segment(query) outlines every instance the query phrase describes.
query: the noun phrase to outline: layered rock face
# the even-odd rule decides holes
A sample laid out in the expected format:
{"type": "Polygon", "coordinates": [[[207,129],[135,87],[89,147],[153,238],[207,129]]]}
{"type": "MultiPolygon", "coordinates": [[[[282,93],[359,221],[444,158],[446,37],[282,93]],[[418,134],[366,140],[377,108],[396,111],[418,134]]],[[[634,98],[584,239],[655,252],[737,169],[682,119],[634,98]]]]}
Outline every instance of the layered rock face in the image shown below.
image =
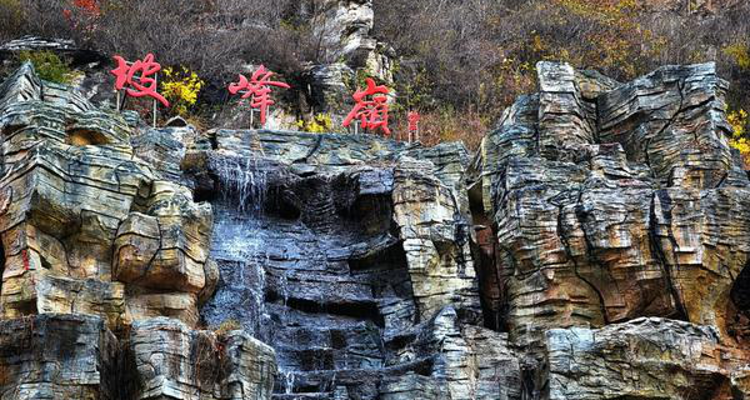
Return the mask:
{"type": "Polygon", "coordinates": [[[144,134],[133,148],[130,141],[133,128],[120,117],[97,108],[71,89],[40,81],[27,63],[0,87],[0,127],[2,131],[2,159],[0,236],[2,240],[3,275],[0,290],[0,311],[4,319],[23,319],[1,323],[3,339],[2,397],[10,399],[165,399],[231,399],[250,398],[241,392],[256,393],[256,398],[268,398],[275,371],[273,352],[265,345],[255,344],[251,338],[231,335],[217,339],[212,333],[193,333],[199,321],[198,305],[212,295],[219,274],[215,263],[208,258],[213,221],[211,205],[194,202],[191,190],[175,181],[175,170],[159,169],[134,155],[139,148],[147,157],[157,150],[144,134]],[[222,360],[212,363],[219,375],[206,377],[182,368],[165,368],[159,364],[177,361],[185,365],[201,364],[202,353],[186,352],[186,344],[199,339],[212,345],[205,352],[222,360]],[[180,332],[191,340],[155,341],[145,349],[137,342],[143,329],[148,329],[148,337],[180,332]],[[140,324],[156,317],[169,317],[180,326],[140,324]],[[145,382],[127,392],[129,381],[145,382]],[[132,363],[124,363],[130,352],[134,353],[132,363]],[[134,344],[128,349],[128,331],[134,344]]]}
{"type": "Polygon", "coordinates": [[[524,367],[535,373],[535,396],[553,399],[586,398],[729,398],[731,370],[746,363],[746,356],[731,349],[744,347],[745,293],[748,289],[742,278],[747,261],[750,210],[748,176],[730,150],[723,95],[727,84],[717,77],[713,64],[663,68],[627,84],[619,84],[594,73],[576,71],[565,64],[539,63],[540,93],[519,100],[505,115],[497,130],[487,136],[473,166],[475,179],[472,189],[474,205],[492,226],[485,241],[483,270],[499,287],[490,286],[482,293],[508,330],[511,340],[528,354],[524,367]],[[632,321],[641,316],[677,319],[697,325],[655,319],[632,321]],[[659,363],[660,374],[649,372],[651,360],[659,363]],[[599,366],[616,371],[617,378],[602,370],[599,366]],[[679,376],[670,377],[665,370],[676,370],[679,376]],[[625,326],[611,325],[629,321],[625,326]]]}
{"type": "Polygon", "coordinates": [[[40,81],[28,64],[0,86],[0,126],[3,136],[0,202],[3,274],[0,296],[0,399],[216,399],[454,400],[745,399],[750,393],[750,269],[750,180],[728,144],[724,97],[725,86],[712,64],[665,67],[626,84],[558,63],[539,63],[539,92],[518,99],[473,156],[460,144],[446,143],[430,149],[371,136],[223,129],[200,132],[187,125],[154,129],[95,106],[73,89],[40,81]]]}
{"type": "Polygon", "coordinates": [[[276,349],[280,369],[277,399],[294,399],[304,393],[315,398],[379,398],[385,384],[392,399],[406,386],[413,392],[412,384],[426,385],[429,390],[442,391],[448,382],[467,394],[474,378],[453,376],[451,370],[464,367],[459,360],[450,360],[434,350],[449,338],[460,343],[456,358],[473,356],[471,341],[499,340],[499,333],[489,331],[462,333],[461,323],[481,324],[482,313],[472,252],[469,205],[463,172],[470,159],[463,146],[449,144],[430,149],[408,146],[370,136],[314,135],[282,132],[217,130],[206,144],[198,142],[187,154],[182,166],[194,182],[197,195],[214,203],[216,212],[212,254],[218,262],[221,276],[216,295],[203,307],[203,318],[213,327],[234,320],[276,349]],[[438,329],[434,318],[447,307],[453,309],[448,328],[438,329]]]}
{"type": "Polygon", "coordinates": [[[194,203],[188,189],[165,178],[142,160],[135,158],[129,135],[130,128],[122,120],[98,110],[74,93],[40,83],[28,63],[3,87],[1,104],[3,116],[3,177],[0,185],[3,201],[1,228],[5,263],[0,298],[3,316],[10,318],[39,313],[85,313],[105,316],[111,330],[119,330],[136,320],[151,316],[170,315],[194,327],[198,320],[197,307],[201,293],[214,284],[208,254],[212,223],[211,205],[194,203]]]}

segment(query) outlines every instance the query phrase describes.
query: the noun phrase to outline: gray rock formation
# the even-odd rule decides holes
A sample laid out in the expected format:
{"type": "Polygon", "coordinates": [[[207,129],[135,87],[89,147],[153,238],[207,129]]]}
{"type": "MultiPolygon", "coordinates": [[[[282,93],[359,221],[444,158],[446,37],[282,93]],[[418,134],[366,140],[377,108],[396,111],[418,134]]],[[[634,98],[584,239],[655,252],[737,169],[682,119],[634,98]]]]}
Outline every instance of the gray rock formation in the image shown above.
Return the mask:
{"type": "Polygon", "coordinates": [[[83,97],[97,104],[113,104],[115,95],[109,83],[110,74],[102,68],[107,60],[105,56],[96,51],[81,47],[72,40],[43,38],[34,36],[25,36],[18,39],[9,41],[0,45],[0,63],[8,67],[16,63],[21,52],[38,52],[42,51],[53,53],[70,66],[76,73],[71,85],[79,91],[83,97]]]}
{"type": "Polygon", "coordinates": [[[0,399],[166,399],[501,400],[621,399],[736,400],[750,394],[750,268],[750,179],[730,147],[723,95],[726,87],[711,64],[666,67],[625,84],[594,73],[547,61],[538,65],[540,92],[522,97],[510,108],[473,157],[461,144],[445,143],[430,149],[367,135],[307,134],[283,131],[217,129],[202,133],[183,123],[156,130],[95,107],[75,90],[41,81],[27,64],[0,87],[0,127],[2,133],[0,197],[3,279],[0,294],[0,399]]]}
{"type": "MultiPolygon", "coordinates": [[[[462,146],[450,144],[431,149],[406,146],[372,136],[309,135],[287,132],[216,130],[213,148],[189,150],[183,165],[186,174],[193,177],[196,193],[211,200],[216,210],[213,254],[221,270],[219,290],[203,309],[203,315],[209,325],[217,326],[232,318],[276,349],[280,367],[280,398],[292,398],[301,392],[317,393],[322,399],[332,395],[376,399],[384,379],[431,367],[433,355],[422,347],[415,355],[420,361],[402,359],[391,353],[401,351],[404,332],[424,325],[445,307],[452,307],[463,322],[481,323],[482,317],[472,253],[468,203],[463,174],[470,157],[462,146]]],[[[428,385],[437,389],[449,379],[440,372],[428,385]]]]}
{"type": "Polygon", "coordinates": [[[211,399],[233,400],[250,399],[269,400],[277,369],[273,350],[241,331],[229,332],[218,338],[211,332],[192,330],[184,324],[173,319],[161,317],[135,322],[124,351],[125,369],[132,372],[127,378],[129,385],[122,389],[133,391],[124,397],[142,400],[171,398],[188,400],[211,399]]]}
{"type": "MultiPolygon", "coordinates": [[[[2,375],[3,398],[34,399],[162,399],[162,395],[180,399],[204,399],[269,399],[275,372],[273,351],[238,332],[218,341],[210,339],[209,357],[221,361],[221,374],[204,394],[205,383],[178,366],[174,369],[157,367],[161,375],[154,380],[145,367],[160,363],[155,354],[180,354],[182,364],[193,366],[202,354],[187,353],[184,341],[155,343],[144,353],[135,345],[136,365],[123,366],[128,331],[132,331],[132,342],[155,317],[173,317],[166,324],[192,340],[202,340],[210,334],[193,332],[199,321],[198,306],[212,295],[218,280],[217,266],[209,257],[213,218],[210,204],[193,202],[193,193],[180,183],[180,146],[164,136],[181,137],[176,128],[148,132],[134,140],[144,159],[137,157],[130,141],[134,128],[117,115],[96,108],[75,90],[39,80],[30,64],[25,64],[0,87],[0,129],[2,133],[2,177],[0,181],[0,237],[2,241],[3,278],[0,288],[0,312],[3,318],[17,320],[4,322],[2,353],[6,355],[2,375]],[[119,374],[134,374],[144,383],[132,390],[119,374]]],[[[168,329],[159,326],[150,328],[155,334],[168,329]]]]}
{"type": "Polygon", "coordinates": [[[357,69],[365,69],[369,74],[387,82],[393,82],[392,61],[388,55],[387,45],[378,41],[371,35],[374,24],[374,14],[372,0],[324,0],[318,5],[318,9],[314,11],[313,36],[321,39],[321,44],[326,53],[325,57],[332,61],[342,61],[351,67],[357,69]]]}
{"type": "Polygon", "coordinates": [[[667,346],[695,347],[708,340],[715,347],[742,347],[746,304],[740,294],[747,290],[742,277],[748,258],[748,176],[730,150],[723,95],[727,84],[716,76],[714,65],[670,66],[626,84],[619,84],[594,73],[576,71],[564,64],[539,63],[540,93],[519,100],[505,115],[498,128],[487,136],[473,164],[472,198],[481,219],[492,225],[482,244],[484,257],[480,274],[485,302],[508,328],[511,340],[528,354],[521,367],[537,373],[531,396],[547,399],[580,398],[728,398],[731,370],[744,363],[713,360],[707,364],[688,353],[665,353],[667,346]],[[611,325],[645,316],[675,318],[715,329],[708,339],[695,334],[705,328],[668,321],[611,325]],[[661,361],[671,356],[675,366],[658,366],[659,371],[681,369],[680,377],[670,378],[663,372],[648,381],[650,359],[661,361]],[[638,340],[662,341],[651,354],[640,353],[638,340]],[[666,334],[671,328],[688,330],[683,339],[666,334]],[[598,366],[630,378],[607,378],[598,366]],[[628,344],[623,354],[618,353],[621,340],[628,344]]]}
{"type": "Polygon", "coordinates": [[[654,318],[639,318],[623,324],[615,324],[596,330],[585,328],[555,329],[547,331],[545,343],[546,380],[549,386],[545,389],[544,398],[561,400],[623,398],[660,398],[681,399],[704,398],[716,399],[731,398],[730,378],[722,369],[721,349],[718,333],[708,327],[692,325],[684,322],[654,318]]]}
{"type": "Polygon", "coordinates": [[[15,400],[28,399],[49,399],[53,400],[74,399],[98,399],[107,400],[119,398],[115,396],[117,384],[114,380],[116,368],[117,340],[100,317],[72,314],[49,314],[13,320],[0,321],[0,395],[3,399],[15,400]]]}

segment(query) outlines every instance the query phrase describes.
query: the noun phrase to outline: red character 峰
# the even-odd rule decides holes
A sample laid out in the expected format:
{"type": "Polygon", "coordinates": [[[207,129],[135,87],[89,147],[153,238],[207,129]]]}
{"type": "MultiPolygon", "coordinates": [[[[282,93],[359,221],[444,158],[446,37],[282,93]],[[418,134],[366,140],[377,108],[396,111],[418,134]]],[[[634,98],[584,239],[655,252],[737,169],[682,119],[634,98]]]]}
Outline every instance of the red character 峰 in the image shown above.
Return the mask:
{"type": "Polygon", "coordinates": [[[355,107],[348,115],[342,126],[348,127],[354,119],[358,119],[363,129],[377,130],[380,127],[386,136],[390,136],[391,132],[388,126],[388,112],[387,95],[390,91],[385,85],[377,86],[372,78],[366,78],[367,89],[363,91],[358,89],[353,96],[356,103],[355,107]]]}
{"type": "Polygon", "coordinates": [[[155,62],[153,54],[149,54],[142,60],[138,60],[129,65],[127,61],[118,55],[113,57],[118,63],[118,68],[109,72],[116,77],[115,89],[119,91],[123,89],[127,83],[129,87],[125,92],[132,97],[142,97],[147,96],[155,99],[162,103],[165,107],[169,107],[169,102],[157,92],[157,80],[151,77],[161,70],[161,65],[155,62]]]}
{"type": "Polygon", "coordinates": [[[238,83],[233,83],[228,86],[229,92],[234,95],[238,93],[242,93],[241,99],[246,99],[251,98],[251,108],[260,110],[260,116],[261,124],[265,125],[268,107],[276,103],[269,97],[272,91],[271,86],[279,87],[289,89],[289,85],[285,83],[270,80],[274,73],[266,69],[262,64],[253,74],[250,79],[240,74],[238,83]]]}

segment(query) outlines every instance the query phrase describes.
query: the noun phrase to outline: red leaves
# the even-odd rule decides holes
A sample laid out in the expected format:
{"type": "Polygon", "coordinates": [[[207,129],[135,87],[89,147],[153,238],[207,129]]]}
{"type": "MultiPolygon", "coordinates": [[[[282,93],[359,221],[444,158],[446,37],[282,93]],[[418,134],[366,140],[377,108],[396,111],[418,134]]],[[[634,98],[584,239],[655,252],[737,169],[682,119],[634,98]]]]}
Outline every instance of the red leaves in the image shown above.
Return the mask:
{"type": "Polygon", "coordinates": [[[101,10],[97,0],[73,0],[73,5],[81,10],[85,13],[89,14],[89,16],[98,16],[101,14],[101,10]]]}

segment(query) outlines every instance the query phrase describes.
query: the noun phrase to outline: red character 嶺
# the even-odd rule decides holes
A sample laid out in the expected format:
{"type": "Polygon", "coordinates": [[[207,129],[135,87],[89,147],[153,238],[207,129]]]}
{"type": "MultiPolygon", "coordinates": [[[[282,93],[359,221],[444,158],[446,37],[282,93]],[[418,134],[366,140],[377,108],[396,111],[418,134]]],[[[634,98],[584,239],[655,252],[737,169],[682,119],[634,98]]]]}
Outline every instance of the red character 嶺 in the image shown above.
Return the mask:
{"type": "Polygon", "coordinates": [[[383,131],[386,136],[390,136],[391,132],[388,126],[388,107],[386,95],[390,92],[385,85],[377,86],[372,78],[366,78],[367,89],[363,91],[358,89],[353,96],[356,104],[345,120],[343,126],[348,127],[354,119],[358,119],[363,129],[375,130],[379,128],[383,131]],[[366,99],[369,95],[371,100],[366,99]]]}
{"type": "Polygon", "coordinates": [[[238,93],[242,93],[241,99],[246,99],[251,98],[250,106],[254,109],[259,109],[261,124],[265,125],[267,112],[267,108],[276,103],[269,97],[272,91],[271,86],[279,87],[289,89],[289,85],[285,83],[269,80],[275,74],[267,69],[262,64],[258,70],[254,72],[250,79],[240,74],[238,83],[233,83],[228,86],[229,92],[234,95],[238,93]]]}
{"type": "Polygon", "coordinates": [[[153,54],[149,54],[142,60],[138,60],[129,65],[127,61],[118,55],[113,57],[118,63],[118,68],[109,72],[116,77],[115,90],[122,90],[126,84],[131,87],[126,90],[127,94],[133,97],[140,97],[149,96],[161,102],[165,107],[169,107],[169,102],[157,92],[157,83],[156,79],[149,77],[161,70],[161,65],[155,62],[153,54]]]}

